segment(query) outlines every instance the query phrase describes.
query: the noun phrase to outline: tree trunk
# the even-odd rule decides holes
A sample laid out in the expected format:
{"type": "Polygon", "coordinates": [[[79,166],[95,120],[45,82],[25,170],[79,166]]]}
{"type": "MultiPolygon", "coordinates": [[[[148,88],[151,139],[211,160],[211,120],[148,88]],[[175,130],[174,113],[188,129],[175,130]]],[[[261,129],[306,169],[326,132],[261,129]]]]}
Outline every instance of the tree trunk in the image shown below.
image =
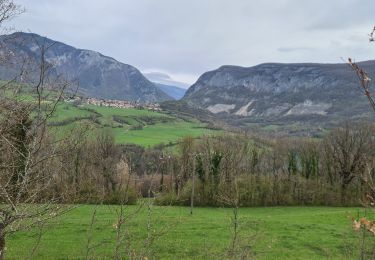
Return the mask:
{"type": "Polygon", "coordinates": [[[346,197],[346,186],[348,186],[344,183],[342,183],[341,188],[341,205],[343,206],[345,205],[346,197]]]}
{"type": "Polygon", "coordinates": [[[191,216],[193,214],[194,200],[195,184],[195,174],[193,171],[192,180],[192,188],[191,199],[190,212],[191,216]]]}
{"type": "Polygon", "coordinates": [[[195,164],[194,162],[196,161],[193,161],[193,165],[192,178],[192,188],[191,199],[190,212],[191,216],[193,214],[194,200],[195,184],[195,164]]]}
{"type": "Polygon", "coordinates": [[[163,192],[164,182],[164,172],[162,169],[161,176],[160,184],[159,191],[162,192],[163,192]]]}
{"type": "Polygon", "coordinates": [[[5,249],[5,239],[4,228],[4,224],[2,223],[0,223],[0,260],[3,260],[4,259],[5,249]]]}

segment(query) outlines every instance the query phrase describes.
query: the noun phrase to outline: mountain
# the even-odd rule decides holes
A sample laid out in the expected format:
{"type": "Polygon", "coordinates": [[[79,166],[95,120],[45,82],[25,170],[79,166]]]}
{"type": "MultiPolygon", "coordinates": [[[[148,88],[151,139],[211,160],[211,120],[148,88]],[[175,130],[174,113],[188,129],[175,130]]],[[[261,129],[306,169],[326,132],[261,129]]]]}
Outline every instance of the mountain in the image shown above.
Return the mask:
{"type": "MultiPolygon", "coordinates": [[[[331,125],[345,120],[369,117],[373,114],[366,98],[358,88],[359,84],[355,74],[347,64],[311,64],[307,63],[293,64],[268,63],[252,67],[223,66],[218,69],[204,73],[187,91],[183,100],[189,103],[208,110],[232,123],[244,126],[259,122],[273,123],[278,124],[299,122],[308,122],[318,126],[331,125]]],[[[358,64],[371,74],[375,73],[375,61],[365,61],[358,64]]]]}
{"type": "Polygon", "coordinates": [[[148,78],[151,81],[155,83],[157,87],[168,95],[172,97],[176,100],[177,100],[181,99],[184,95],[189,85],[183,82],[177,81],[173,79],[167,74],[161,72],[153,71],[144,71],[143,73],[147,79],[148,78]]]}
{"type": "MultiPolygon", "coordinates": [[[[9,80],[15,77],[19,72],[23,60],[35,62],[40,61],[41,51],[41,46],[46,46],[45,56],[47,63],[54,66],[52,72],[56,75],[62,75],[66,78],[79,85],[79,91],[88,96],[99,98],[107,99],[130,100],[144,103],[151,102],[158,102],[173,99],[159,89],[155,84],[145,78],[141,72],[133,66],[122,63],[110,57],[105,56],[95,51],[80,49],[34,34],[28,33],[15,33],[10,35],[4,35],[0,36],[0,44],[4,53],[4,50],[11,54],[9,58],[14,60],[0,66],[0,78],[9,80]]],[[[34,71],[30,73],[30,80],[34,80],[38,72],[34,71]]]]}
{"type": "Polygon", "coordinates": [[[179,87],[168,85],[157,83],[154,82],[155,85],[162,91],[168,95],[176,100],[177,100],[181,99],[184,95],[186,93],[187,89],[184,89],[179,87]]]}

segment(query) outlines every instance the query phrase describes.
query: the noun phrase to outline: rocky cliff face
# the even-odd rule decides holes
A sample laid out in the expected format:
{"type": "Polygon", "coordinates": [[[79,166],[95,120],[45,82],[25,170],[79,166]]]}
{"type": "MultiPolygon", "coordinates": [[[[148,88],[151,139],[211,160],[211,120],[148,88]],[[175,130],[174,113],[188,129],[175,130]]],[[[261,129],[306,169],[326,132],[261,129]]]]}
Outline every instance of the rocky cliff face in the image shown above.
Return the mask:
{"type": "Polygon", "coordinates": [[[12,53],[14,61],[10,62],[13,65],[0,65],[0,77],[3,79],[11,79],[18,73],[23,60],[37,62],[40,58],[40,47],[44,46],[48,47],[45,53],[46,61],[53,66],[53,73],[64,76],[79,85],[79,90],[85,94],[92,97],[109,99],[130,100],[142,102],[157,102],[172,99],[143,76],[141,72],[134,67],[130,65],[119,62],[112,58],[103,55],[97,52],[88,50],[77,49],[71,46],[45,38],[35,34],[23,33],[17,33],[10,35],[6,35],[0,36],[0,42],[2,49],[12,53]]]}
{"type": "MultiPolygon", "coordinates": [[[[278,122],[289,121],[305,121],[328,122],[371,116],[372,112],[366,99],[358,88],[358,80],[347,64],[284,64],[270,63],[247,68],[235,66],[223,66],[216,70],[204,73],[195,84],[190,87],[182,100],[206,109],[220,116],[241,122],[273,121],[278,122]]],[[[371,74],[375,73],[375,61],[367,61],[359,64],[371,74]]]]}

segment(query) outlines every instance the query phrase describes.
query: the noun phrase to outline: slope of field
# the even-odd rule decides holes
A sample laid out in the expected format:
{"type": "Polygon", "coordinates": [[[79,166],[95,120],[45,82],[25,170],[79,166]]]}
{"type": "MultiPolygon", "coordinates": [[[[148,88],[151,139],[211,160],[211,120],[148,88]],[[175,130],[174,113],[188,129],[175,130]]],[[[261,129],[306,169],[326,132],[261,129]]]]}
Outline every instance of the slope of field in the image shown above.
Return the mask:
{"type": "Polygon", "coordinates": [[[122,144],[125,143],[132,143],[144,146],[154,146],[162,143],[167,144],[173,144],[179,139],[185,136],[199,137],[205,134],[218,133],[218,131],[208,129],[207,124],[191,117],[172,115],[162,112],[158,112],[142,109],[131,108],[129,109],[88,105],[75,106],[74,104],[64,102],[59,105],[55,114],[49,123],[53,130],[59,133],[65,133],[69,130],[82,125],[88,126],[91,131],[105,130],[110,132],[114,135],[116,143],[122,144]]]}
{"type": "MultiPolygon", "coordinates": [[[[254,252],[257,259],[358,259],[359,245],[359,234],[352,230],[350,216],[360,216],[364,211],[354,208],[302,207],[274,207],[272,208],[240,208],[239,213],[240,244],[254,252]]],[[[225,252],[230,243],[232,210],[223,208],[196,208],[192,216],[188,208],[180,207],[156,207],[152,208],[151,228],[154,235],[158,235],[150,247],[155,259],[225,259],[225,252]]],[[[116,228],[115,230],[116,216],[115,210],[119,206],[98,206],[94,223],[90,225],[95,206],[81,206],[60,217],[52,225],[46,226],[35,259],[80,259],[86,257],[88,238],[92,238],[89,245],[94,247],[88,252],[88,257],[94,259],[112,259],[115,246],[116,228]]],[[[127,232],[121,250],[131,247],[140,254],[147,236],[147,207],[142,208],[140,212],[132,215],[139,206],[129,206],[125,211],[128,217],[123,227],[123,232],[127,232]]],[[[11,259],[22,259],[27,257],[37,240],[38,233],[33,231],[11,235],[7,245],[7,256],[11,259]]],[[[373,237],[368,235],[369,242],[373,243],[373,237]]]]}

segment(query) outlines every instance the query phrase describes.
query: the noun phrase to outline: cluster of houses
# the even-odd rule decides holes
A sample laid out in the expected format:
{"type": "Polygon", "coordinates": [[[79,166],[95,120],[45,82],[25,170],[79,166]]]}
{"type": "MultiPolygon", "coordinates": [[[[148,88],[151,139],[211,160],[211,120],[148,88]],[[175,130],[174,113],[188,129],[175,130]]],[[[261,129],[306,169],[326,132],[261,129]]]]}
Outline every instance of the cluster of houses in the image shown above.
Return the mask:
{"type": "Polygon", "coordinates": [[[146,109],[154,111],[161,111],[160,105],[157,103],[141,104],[137,102],[133,101],[117,100],[104,99],[88,98],[84,98],[76,96],[73,98],[66,98],[65,101],[68,102],[72,102],[83,103],[98,106],[112,107],[119,108],[127,109],[131,108],[146,109]]]}
{"type": "Polygon", "coordinates": [[[94,105],[99,106],[111,107],[122,108],[135,108],[139,105],[135,102],[130,101],[114,100],[99,99],[93,98],[89,98],[86,100],[86,104],[94,105]]]}

